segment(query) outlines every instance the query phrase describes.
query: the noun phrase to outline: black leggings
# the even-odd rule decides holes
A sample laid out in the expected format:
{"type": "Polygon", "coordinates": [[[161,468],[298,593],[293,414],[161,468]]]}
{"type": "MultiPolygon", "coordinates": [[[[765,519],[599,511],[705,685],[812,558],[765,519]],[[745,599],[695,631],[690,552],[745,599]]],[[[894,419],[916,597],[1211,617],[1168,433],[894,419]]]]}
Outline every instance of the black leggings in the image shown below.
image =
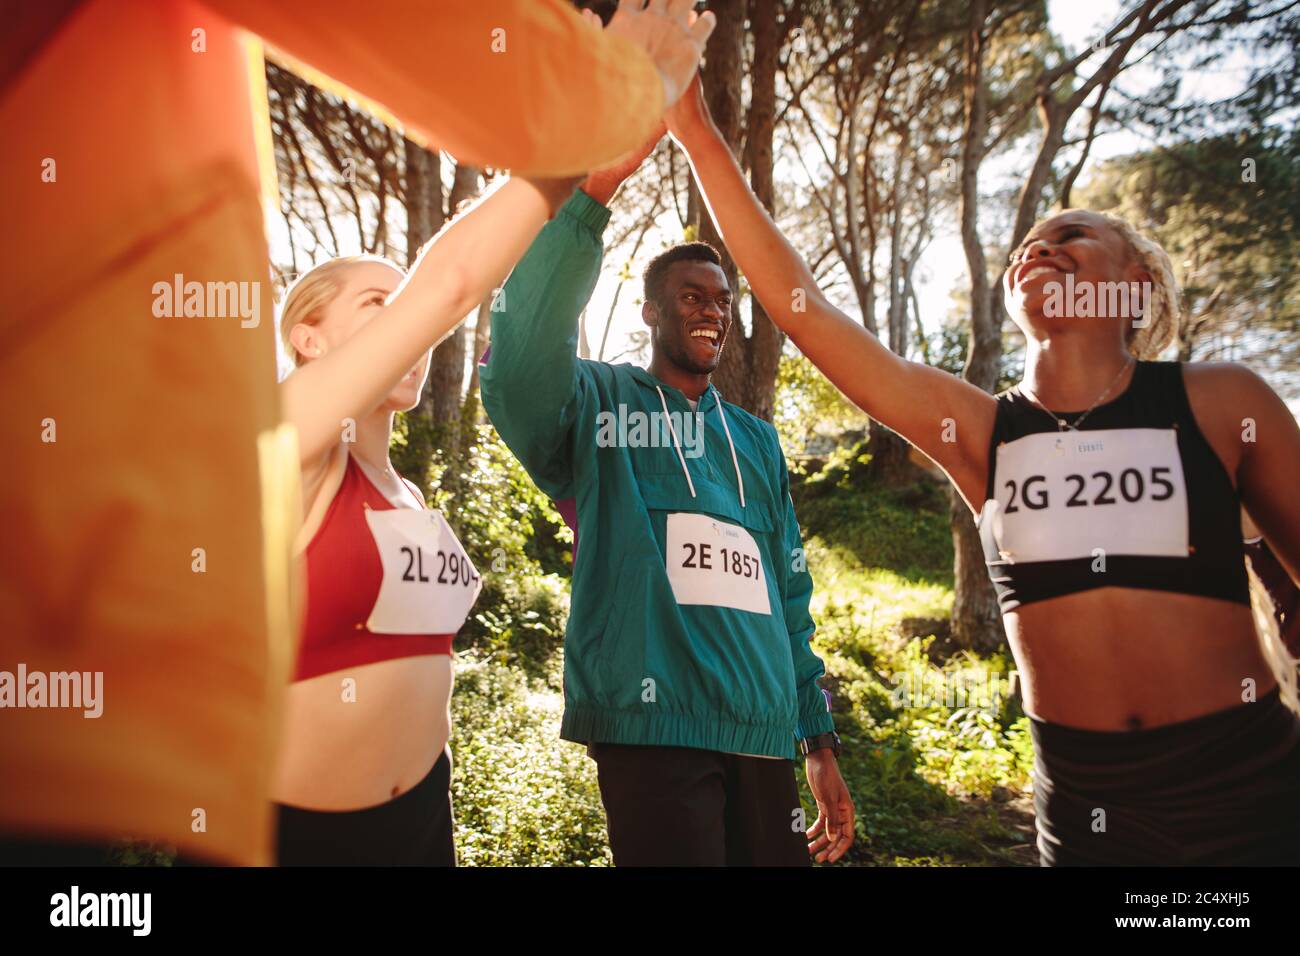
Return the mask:
{"type": "Polygon", "coordinates": [[[1098,732],[1030,721],[1036,751],[1034,797],[1041,865],[1300,865],[1300,719],[1285,707],[1276,688],[1259,700],[1180,723],[1131,732],[1098,732]]]}
{"type": "Polygon", "coordinates": [[[383,804],[352,811],[316,811],[278,804],[278,866],[455,866],[452,810],[449,790],[451,763],[445,750],[424,779],[409,791],[383,804]]]}

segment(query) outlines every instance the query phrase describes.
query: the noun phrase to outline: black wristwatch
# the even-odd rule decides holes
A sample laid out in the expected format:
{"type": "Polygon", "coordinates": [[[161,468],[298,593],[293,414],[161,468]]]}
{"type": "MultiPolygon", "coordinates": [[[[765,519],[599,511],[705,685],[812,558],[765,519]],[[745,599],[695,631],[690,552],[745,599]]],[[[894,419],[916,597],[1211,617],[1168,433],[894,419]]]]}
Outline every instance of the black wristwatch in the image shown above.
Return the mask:
{"type": "Polygon", "coordinates": [[[841,740],[835,732],[829,732],[802,739],[799,743],[800,752],[805,756],[816,750],[830,748],[838,760],[842,750],[841,740]]]}

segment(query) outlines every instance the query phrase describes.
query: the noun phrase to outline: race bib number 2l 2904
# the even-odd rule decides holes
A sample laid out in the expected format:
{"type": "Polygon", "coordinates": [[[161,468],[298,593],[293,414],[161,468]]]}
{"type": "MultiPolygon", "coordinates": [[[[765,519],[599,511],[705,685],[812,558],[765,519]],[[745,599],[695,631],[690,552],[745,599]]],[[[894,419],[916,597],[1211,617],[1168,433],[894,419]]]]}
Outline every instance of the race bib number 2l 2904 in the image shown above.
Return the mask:
{"type": "Polygon", "coordinates": [[[1184,475],[1174,429],[1132,429],[1037,433],[997,447],[995,499],[987,502],[981,521],[993,521],[993,535],[1003,560],[1014,563],[1073,559],[1110,555],[1186,557],[1188,553],[1188,514],[1184,475]]]}
{"type": "Polygon", "coordinates": [[[383,565],[383,578],[379,594],[366,625],[371,632],[378,634],[456,634],[462,626],[482,586],[481,579],[457,538],[440,512],[409,509],[373,510],[366,510],[365,516],[383,565]]]}
{"type": "Polygon", "coordinates": [[[691,513],[672,513],[667,516],[666,545],[666,563],[669,580],[677,601],[682,605],[710,605],[748,611],[766,615],[771,613],[766,577],[757,543],[746,529],[706,515],[691,513]]]}

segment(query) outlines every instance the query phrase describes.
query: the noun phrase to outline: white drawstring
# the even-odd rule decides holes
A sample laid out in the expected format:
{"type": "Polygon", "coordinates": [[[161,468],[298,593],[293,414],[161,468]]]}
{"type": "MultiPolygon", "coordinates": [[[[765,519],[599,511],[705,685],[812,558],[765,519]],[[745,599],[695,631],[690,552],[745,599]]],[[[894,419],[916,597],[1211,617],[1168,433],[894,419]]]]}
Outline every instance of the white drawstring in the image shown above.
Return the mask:
{"type": "MultiPolygon", "coordinates": [[[[686,477],[692,498],[696,497],[694,486],[681,449],[680,443],[667,408],[665,396],[660,387],[656,384],[656,389],[661,400],[664,416],[674,443],[674,447],[686,477]]],[[[717,406],[728,441],[734,468],[738,483],[740,501],[742,510],[745,506],[745,496],[743,478],[738,464],[738,460],[726,418],[719,399],[717,406]]]]}
{"type": "Polygon", "coordinates": [[[696,498],[696,493],[674,428],[666,404],[666,400],[661,388],[656,384],[656,389],[660,398],[664,416],[673,439],[674,447],[686,477],[692,498],[696,498]]]}
{"type": "Polygon", "coordinates": [[[719,398],[717,406],[729,444],[738,483],[740,501],[742,509],[745,507],[745,497],[743,479],[738,465],[738,461],[725,416],[723,412],[721,399],[719,398]]]}

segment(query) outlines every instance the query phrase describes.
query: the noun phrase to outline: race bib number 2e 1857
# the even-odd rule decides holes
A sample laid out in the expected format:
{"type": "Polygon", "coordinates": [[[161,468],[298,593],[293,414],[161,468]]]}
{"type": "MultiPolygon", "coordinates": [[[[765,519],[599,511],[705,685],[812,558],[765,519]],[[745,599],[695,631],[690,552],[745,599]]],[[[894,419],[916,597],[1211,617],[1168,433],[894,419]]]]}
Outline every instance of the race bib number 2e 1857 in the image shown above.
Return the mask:
{"type": "Polygon", "coordinates": [[[677,602],[682,605],[709,605],[739,609],[766,615],[771,613],[766,577],[757,543],[747,529],[703,514],[691,513],[672,513],[667,516],[666,533],[666,561],[668,577],[677,602]]]}
{"type": "Polygon", "coordinates": [[[1111,555],[1186,557],[1188,553],[1187,497],[1176,432],[1171,429],[1112,429],[1108,430],[1037,433],[997,447],[995,499],[985,505],[1001,557],[1011,563],[1096,557],[1099,553],[1111,555]]]}

